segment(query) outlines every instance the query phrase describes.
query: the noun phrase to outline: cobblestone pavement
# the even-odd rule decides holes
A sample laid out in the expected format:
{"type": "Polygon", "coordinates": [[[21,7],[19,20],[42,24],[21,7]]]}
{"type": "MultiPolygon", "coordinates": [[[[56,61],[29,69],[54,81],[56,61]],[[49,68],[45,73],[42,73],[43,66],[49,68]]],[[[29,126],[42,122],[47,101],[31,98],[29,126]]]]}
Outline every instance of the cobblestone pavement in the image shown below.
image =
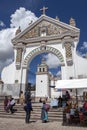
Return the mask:
{"type": "Polygon", "coordinates": [[[73,126],[61,126],[63,125],[59,122],[53,122],[43,123],[39,120],[35,122],[34,121],[30,121],[29,125],[28,123],[27,125],[23,119],[22,120],[20,119],[11,119],[7,118],[9,119],[5,118],[0,118],[0,130],[68,130],[66,129],[71,130],[87,130],[87,127],[83,127],[73,126]]]}

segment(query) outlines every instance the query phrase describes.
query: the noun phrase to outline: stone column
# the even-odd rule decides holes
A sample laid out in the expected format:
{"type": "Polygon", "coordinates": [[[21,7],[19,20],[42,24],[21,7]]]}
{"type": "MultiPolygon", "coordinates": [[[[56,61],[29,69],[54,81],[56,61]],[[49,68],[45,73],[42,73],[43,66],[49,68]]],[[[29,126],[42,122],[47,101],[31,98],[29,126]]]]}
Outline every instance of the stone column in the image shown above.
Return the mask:
{"type": "Polygon", "coordinates": [[[25,92],[27,81],[27,67],[22,67],[22,68],[21,72],[22,70],[21,75],[21,89],[24,93],[25,92]]]}

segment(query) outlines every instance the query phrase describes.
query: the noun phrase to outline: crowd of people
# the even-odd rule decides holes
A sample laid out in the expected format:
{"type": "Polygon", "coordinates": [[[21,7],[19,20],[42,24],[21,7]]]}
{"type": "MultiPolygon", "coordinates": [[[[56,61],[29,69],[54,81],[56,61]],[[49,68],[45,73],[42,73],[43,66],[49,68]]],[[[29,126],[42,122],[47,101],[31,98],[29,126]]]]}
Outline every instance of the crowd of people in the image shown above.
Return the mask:
{"type": "MultiPolygon", "coordinates": [[[[24,95],[23,91],[21,91],[20,94],[19,102],[24,108],[26,115],[25,122],[28,123],[29,123],[30,119],[31,111],[33,111],[32,104],[30,96],[30,94],[27,90],[24,95]]],[[[46,123],[48,120],[48,112],[51,106],[52,105],[47,103],[48,98],[46,97],[43,101],[41,97],[39,100],[39,102],[42,103],[41,112],[41,119],[43,123],[46,123]]],[[[7,96],[5,96],[4,105],[4,110],[7,112],[11,112],[11,114],[12,114],[18,110],[16,109],[14,109],[14,107],[16,103],[14,98],[10,97],[10,98],[9,100],[7,96]]],[[[61,95],[58,99],[58,106],[61,107],[62,107],[63,102],[64,100],[68,100],[69,98],[69,94],[70,93],[66,92],[66,97],[62,98],[61,95]]]]}
{"type": "Polygon", "coordinates": [[[68,99],[69,101],[71,97],[70,96],[69,92],[67,90],[66,93],[64,95],[60,96],[57,98],[55,98],[51,99],[51,104],[50,102],[51,107],[56,108],[61,107],[65,107],[67,103],[68,99]]]}
{"type": "MultiPolygon", "coordinates": [[[[79,116],[79,120],[83,120],[85,115],[86,117],[87,115],[87,99],[84,103],[82,107],[79,107],[77,103],[73,104],[72,103],[70,95],[68,91],[66,91],[66,94],[61,97],[62,96],[58,96],[60,97],[54,100],[55,103],[51,102],[49,105],[47,102],[48,99],[46,97],[43,101],[41,97],[39,100],[39,102],[42,103],[41,112],[41,119],[43,123],[46,123],[48,120],[48,112],[51,106],[52,107],[54,108],[63,107],[66,114],[66,119],[67,123],[71,123],[69,122],[74,119],[75,116],[79,116]]],[[[29,123],[31,114],[31,111],[33,111],[32,104],[29,92],[28,91],[24,94],[22,90],[20,94],[20,100],[19,98],[20,103],[23,107],[25,111],[26,115],[25,120],[26,123],[29,123]]],[[[4,103],[4,110],[7,112],[11,112],[11,114],[12,114],[18,110],[14,108],[14,107],[16,103],[15,99],[12,97],[11,96],[9,100],[7,96],[5,96],[4,103]]]]}
{"type": "Polygon", "coordinates": [[[86,122],[87,125],[87,100],[84,100],[83,105],[79,105],[79,103],[77,102],[73,103],[72,100],[68,100],[66,103],[66,107],[65,105],[64,110],[66,114],[66,123],[71,124],[73,123],[76,124],[74,123],[79,124],[83,122],[84,124],[86,122]]]}

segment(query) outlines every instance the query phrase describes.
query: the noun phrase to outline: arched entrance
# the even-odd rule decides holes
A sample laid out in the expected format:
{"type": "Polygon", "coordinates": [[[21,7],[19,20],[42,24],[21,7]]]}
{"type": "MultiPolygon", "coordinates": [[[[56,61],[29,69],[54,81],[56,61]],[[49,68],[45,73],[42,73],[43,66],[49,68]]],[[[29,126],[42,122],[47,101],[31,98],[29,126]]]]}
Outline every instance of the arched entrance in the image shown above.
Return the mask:
{"type": "Polygon", "coordinates": [[[60,51],[58,49],[48,46],[42,46],[40,47],[39,47],[30,52],[25,58],[23,64],[23,66],[27,66],[31,61],[33,58],[34,57],[39,54],[45,52],[50,52],[57,56],[59,60],[61,65],[62,65],[66,64],[64,62],[64,58],[60,51]]]}
{"type": "MultiPolygon", "coordinates": [[[[47,46],[42,46],[44,47],[39,47],[30,52],[25,58],[23,63],[22,70],[22,81],[24,84],[24,81],[26,85],[28,83],[27,79],[28,81],[27,76],[28,78],[27,73],[29,75],[29,70],[30,68],[27,67],[30,65],[30,64],[33,58],[38,55],[42,53],[47,53],[45,52],[50,53],[51,53],[55,55],[55,57],[56,55],[59,60],[59,64],[61,67],[64,66],[64,58],[60,51],[55,48],[47,46]],[[25,76],[26,74],[26,78],[25,80],[25,76]]],[[[47,85],[43,84],[46,86],[50,86],[51,85],[47,85]]],[[[30,70],[30,71],[31,72],[33,70],[30,70]]],[[[24,89],[22,88],[21,88],[22,90],[24,89]]],[[[46,95],[48,94],[43,94],[46,95]]],[[[49,82],[48,80],[47,82],[49,82]]]]}
{"type": "MultiPolygon", "coordinates": [[[[22,69],[21,67],[22,71],[21,69],[22,72],[21,79],[22,77],[21,82],[24,84],[28,83],[27,82],[27,71],[29,68],[28,67],[33,58],[37,55],[45,52],[51,53],[50,52],[57,56],[60,62],[60,65],[63,66],[65,65],[64,60],[64,58],[60,51],[55,48],[48,46],[41,46],[37,48],[32,50],[32,51],[29,52],[31,53],[28,53],[24,60],[23,64],[22,65],[22,69]]],[[[22,89],[22,88],[21,87],[21,89],[22,89]]]]}
{"type": "MultiPolygon", "coordinates": [[[[60,62],[62,75],[62,79],[69,79],[74,77],[75,75],[75,63],[74,65],[75,59],[75,54],[76,48],[79,38],[79,29],[72,25],[70,25],[60,22],[59,20],[53,19],[49,17],[44,14],[34,23],[29,26],[28,28],[21,32],[20,28],[18,29],[15,37],[12,41],[14,47],[15,55],[15,63],[16,67],[15,74],[15,80],[14,78],[15,83],[19,83],[19,88],[21,83],[21,88],[24,92],[27,81],[27,72],[28,66],[32,60],[35,56],[41,53],[48,52],[50,52],[57,56],[60,62]]],[[[74,19],[73,22],[75,22],[74,19]]]]}

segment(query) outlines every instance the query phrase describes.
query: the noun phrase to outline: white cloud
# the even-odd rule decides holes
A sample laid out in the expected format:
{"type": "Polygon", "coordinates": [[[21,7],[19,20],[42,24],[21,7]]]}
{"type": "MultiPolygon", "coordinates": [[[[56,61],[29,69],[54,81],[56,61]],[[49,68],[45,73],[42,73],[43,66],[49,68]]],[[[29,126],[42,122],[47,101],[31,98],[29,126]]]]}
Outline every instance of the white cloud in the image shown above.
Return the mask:
{"type": "Polygon", "coordinates": [[[77,50],[76,52],[78,56],[82,56],[82,52],[81,52],[77,50]]]}
{"type": "Polygon", "coordinates": [[[61,76],[61,71],[58,71],[59,72],[55,75],[60,76],[61,76]]]}
{"type": "MultiPolygon", "coordinates": [[[[0,31],[0,74],[2,70],[4,66],[5,66],[12,62],[13,58],[13,47],[11,41],[11,40],[15,35],[15,34],[17,27],[21,26],[22,29],[26,28],[26,27],[30,25],[28,24],[32,21],[35,21],[37,18],[32,12],[27,10],[24,8],[20,7],[20,8],[16,10],[14,14],[11,15],[11,22],[10,26],[11,28],[4,29],[0,31]]],[[[5,25],[3,24],[5,23],[1,22],[0,21],[1,25],[5,25]]]]}
{"type": "Polygon", "coordinates": [[[77,50],[77,54],[82,57],[85,57],[87,52],[87,42],[83,42],[82,46],[78,48],[80,49],[77,50]]]}
{"type": "Polygon", "coordinates": [[[77,50],[77,55],[81,57],[85,57],[86,55],[85,51],[83,54],[82,52],[77,50]]]}
{"type": "Polygon", "coordinates": [[[30,24],[32,20],[33,23],[36,19],[37,21],[37,18],[34,13],[31,12],[31,11],[24,9],[26,8],[21,7],[20,8],[16,10],[14,14],[11,15],[11,22],[10,26],[13,27],[17,27],[17,29],[20,25],[22,30],[23,29],[25,29],[28,25],[29,27],[29,22],[30,24]]]}
{"type": "Polygon", "coordinates": [[[87,42],[83,42],[83,44],[81,48],[79,48],[83,50],[86,49],[87,51],[87,42]]]}
{"type": "Polygon", "coordinates": [[[0,21],[0,26],[2,27],[6,26],[5,25],[3,21],[0,21]]]}
{"type": "Polygon", "coordinates": [[[87,51],[87,42],[84,42],[83,45],[83,49],[86,49],[87,51]]]}
{"type": "Polygon", "coordinates": [[[57,58],[54,54],[50,53],[44,56],[45,60],[46,58],[46,63],[49,67],[50,68],[57,68],[59,66],[60,62],[58,58],[58,56],[57,58]]]}
{"type": "Polygon", "coordinates": [[[11,39],[13,38],[15,34],[15,29],[16,31],[15,27],[14,29],[9,28],[11,29],[7,28],[9,29],[5,29],[1,31],[0,32],[0,73],[4,66],[5,66],[12,62],[13,58],[13,48],[11,43],[11,39]]]}

